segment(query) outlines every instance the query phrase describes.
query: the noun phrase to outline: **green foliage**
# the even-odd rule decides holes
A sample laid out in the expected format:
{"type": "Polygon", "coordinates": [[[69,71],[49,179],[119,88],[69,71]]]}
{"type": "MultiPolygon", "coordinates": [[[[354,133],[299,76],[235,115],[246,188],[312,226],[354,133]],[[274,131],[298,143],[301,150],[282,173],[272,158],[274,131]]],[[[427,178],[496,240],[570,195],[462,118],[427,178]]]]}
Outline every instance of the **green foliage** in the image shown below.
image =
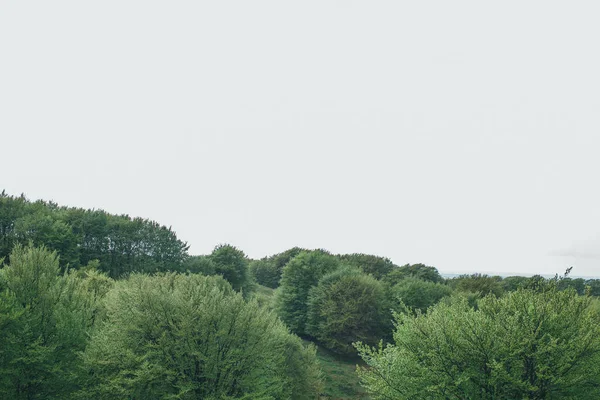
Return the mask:
{"type": "Polygon", "coordinates": [[[483,297],[489,294],[493,294],[494,296],[499,297],[504,293],[502,282],[502,278],[498,276],[491,276],[475,273],[477,274],[466,275],[462,275],[456,278],[449,280],[448,284],[456,290],[464,292],[469,292],[477,294],[479,297],[483,297]]]}
{"type": "Polygon", "coordinates": [[[573,278],[565,277],[558,282],[558,290],[564,290],[570,288],[574,289],[579,295],[585,294],[586,287],[585,280],[581,278],[573,278]]]}
{"type": "Polygon", "coordinates": [[[591,308],[591,298],[578,296],[573,290],[559,291],[548,285],[543,291],[520,289],[499,298],[490,295],[480,300],[478,310],[471,308],[465,299],[458,298],[452,302],[442,302],[432,308],[428,314],[397,314],[397,328],[394,334],[395,345],[376,348],[357,343],[357,349],[370,368],[358,368],[362,383],[375,399],[403,398],[420,399],[594,399],[600,397],[600,328],[595,310],[591,308]]]}
{"type": "Polygon", "coordinates": [[[224,244],[226,245],[217,245],[209,257],[214,267],[215,273],[222,276],[232,285],[233,289],[238,291],[242,290],[248,295],[253,289],[253,282],[248,271],[248,261],[243,251],[240,250],[233,246],[224,244]]]}
{"type": "Polygon", "coordinates": [[[590,295],[595,296],[600,296],[600,279],[590,279],[585,281],[586,290],[588,290],[590,295]]]}
{"type": "Polygon", "coordinates": [[[199,255],[201,256],[191,256],[186,259],[183,264],[182,271],[196,274],[200,274],[208,276],[215,275],[216,273],[216,267],[212,260],[209,256],[199,255]]]}
{"type": "Polygon", "coordinates": [[[73,274],[60,274],[59,260],[56,254],[43,248],[23,247],[17,244],[10,256],[10,263],[0,270],[0,326],[2,330],[0,337],[0,398],[13,399],[31,399],[64,398],[78,386],[75,375],[79,360],[76,354],[84,349],[87,336],[99,311],[98,300],[101,294],[93,289],[96,285],[89,279],[73,274]]]}
{"type": "Polygon", "coordinates": [[[355,353],[352,343],[360,341],[374,345],[383,334],[382,328],[386,319],[391,319],[391,315],[385,307],[387,303],[383,286],[379,281],[355,268],[343,267],[321,278],[318,285],[312,288],[309,293],[308,302],[306,332],[332,351],[343,354],[351,354],[355,353]]]}
{"type": "Polygon", "coordinates": [[[281,271],[277,270],[273,262],[266,258],[259,260],[253,260],[249,265],[249,272],[257,283],[259,284],[273,289],[278,287],[281,275],[281,271]]]}
{"type": "Polygon", "coordinates": [[[56,203],[42,201],[30,202],[24,197],[12,197],[3,192],[0,196],[0,258],[7,257],[15,244],[26,245],[30,243],[57,251],[61,268],[77,268],[95,260],[99,261],[99,269],[113,277],[118,277],[136,271],[150,272],[172,270],[179,270],[187,254],[188,245],[179,240],[171,229],[149,220],[140,218],[131,218],[126,215],[112,215],[100,210],[87,210],[74,208],[60,207],[56,203]]]}
{"type": "MultiPolygon", "coordinates": [[[[424,312],[430,307],[438,303],[443,298],[452,294],[452,288],[446,285],[429,281],[425,281],[414,278],[406,278],[392,288],[391,292],[393,299],[400,302],[411,309],[424,312]]],[[[398,312],[401,308],[399,304],[394,307],[398,312]]]]}
{"type": "Polygon", "coordinates": [[[305,328],[307,317],[307,303],[310,289],[318,284],[320,278],[329,273],[337,269],[340,265],[339,259],[324,251],[318,250],[314,251],[306,251],[302,252],[294,258],[284,267],[280,285],[276,293],[275,301],[277,310],[280,317],[294,333],[302,335],[306,333],[305,328]]]}
{"type": "Polygon", "coordinates": [[[279,282],[281,278],[284,266],[293,258],[303,251],[309,251],[298,247],[295,247],[278,254],[258,260],[253,261],[250,265],[250,271],[257,283],[272,288],[276,288],[279,286],[279,282]]]}
{"type": "Polygon", "coordinates": [[[352,254],[348,254],[339,256],[343,264],[355,267],[361,269],[365,274],[370,274],[377,279],[381,279],[392,271],[396,266],[387,258],[371,255],[356,253],[352,254]]]}
{"type": "Polygon", "coordinates": [[[15,232],[15,225],[19,219],[25,216],[27,201],[23,194],[19,197],[8,196],[4,190],[0,193],[0,259],[5,258],[9,255],[13,247],[17,242],[17,236],[15,232]]]}
{"type": "Polygon", "coordinates": [[[403,266],[394,268],[382,279],[393,286],[402,280],[410,277],[432,282],[437,283],[441,283],[445,281],[436,268],[422,264],[407,264],[403,266]]]}
{"type": "Polygon", "coordinates": [[[60,256],[60,263],[61,267],[77,265],[79,261],[79,250],[77,247],[77,238],[69,225],[60,219],[60,213],[54,205],[39,201],[26,206],[27,213],[15,221],[14,232],[18,243],[32,243],[36,246],[44,246],[51,250],[55,250],[60,256]]]}
{"type": "Polygon", "coordinates": [[[517,289],[521,288],[525,288],[529,285],[530,278],[522,276],[510,276],[505,278],[501,280],[503,290],[507,292],[519,290],[517,289]]]}
{"type": "Polygon", "coordinates": [[[104,322],[93,335],[83,355],[84,367],[81,376],[86,386],[80,393],[82,398],[112,399],[117,398],[142,399],[220,399],[230,398],[261,399],[315,399],[320,389],[320,372],[316,363],[314,347],[305,347],[298,338],[289,334],[285,326],[272,314],[253,301],[248,303],[221,277],[170,274],[153,276],[134,274],[127,280],[118,282],[106,297],[107,314],[104,322]]]}

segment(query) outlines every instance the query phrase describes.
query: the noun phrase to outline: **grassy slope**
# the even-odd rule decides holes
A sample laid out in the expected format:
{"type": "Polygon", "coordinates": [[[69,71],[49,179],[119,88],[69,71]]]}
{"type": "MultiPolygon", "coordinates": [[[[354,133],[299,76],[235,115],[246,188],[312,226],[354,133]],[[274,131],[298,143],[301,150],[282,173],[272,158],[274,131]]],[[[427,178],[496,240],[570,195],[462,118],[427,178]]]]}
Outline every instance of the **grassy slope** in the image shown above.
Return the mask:
{"type": "Polygon", "coordinates": [[[324,399],[339,400],[364,400],[369,399],[366,393],[359,384],[357,376],[355,372],[358,360],[345,359],[321,347],[318,347],[317,355],[324,375],[324,399]]]}
{"type": "MultiPolygon", "coordinates": [[[[317,345],[318,350],[317,354],[324,376],[324,384],[323,399],[336,400],[365,400],[369,399],[366,393],[358,383],[358,378],[355,372],[356,364],[360,361],[358,358],[352,359],[344,358],[317,345]]],[[[269,303],[274,293],[273,289],[258,285],[255,295],[258,301],[265,306],[270,307],[269,303]]],[[[309,344],[311,341],[305,340],[309,344]]]]}

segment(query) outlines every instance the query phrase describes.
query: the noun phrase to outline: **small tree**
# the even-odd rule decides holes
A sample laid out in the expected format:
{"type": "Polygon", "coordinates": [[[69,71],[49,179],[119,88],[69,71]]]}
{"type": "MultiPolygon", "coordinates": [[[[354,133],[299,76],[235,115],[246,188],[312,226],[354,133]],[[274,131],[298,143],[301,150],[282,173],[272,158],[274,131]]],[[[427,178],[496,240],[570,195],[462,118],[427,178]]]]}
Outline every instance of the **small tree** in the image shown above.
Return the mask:
{"type": "Polygon", "coordinates": [[[252,282],[248,272],[248,261],[244,252],[231,245],[217,245],[210,255],[210,260],[214,266],[216,274],[222,275],[232,286],[234,290],[239,291],[243,289],[247,295],[252,289],[252,282]]]}
{"type": "Polygon", "coordinates": [[[306,331],[329,349],[335,352],[343,354],[351,354],[355,352],[352,343],[359,341],[374,344],[383,334],[382,327],[387,325],[381,323],[387,318],[391,319],[391,315],[385,308],[386,302],[384,289],[381,282],[357,269],[345,267],[337,270],[321,278],[318,285],[310,290],[308,301],[308,313],[306,331]]]}

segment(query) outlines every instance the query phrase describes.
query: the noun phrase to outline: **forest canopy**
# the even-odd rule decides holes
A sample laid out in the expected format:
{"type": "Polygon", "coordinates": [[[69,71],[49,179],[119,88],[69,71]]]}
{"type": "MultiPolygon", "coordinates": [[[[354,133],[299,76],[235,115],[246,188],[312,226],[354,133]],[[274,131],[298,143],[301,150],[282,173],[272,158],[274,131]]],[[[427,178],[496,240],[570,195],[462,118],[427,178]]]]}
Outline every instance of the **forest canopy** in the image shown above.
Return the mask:
{"type": "Polygon", "coordinates": [[[360,253],[334,254],[322,249],[293,248],[256,260],[231,244],[217,244],[209,254],[192,255],[173,230],[151,220],[63,206],[51,202],[30,200],[1,193],[0,203],[0,398],[21,399],[286,399],[353,398],[350,389],[332,390],[332,385],[362,384],[361,393],[373,399],[599,399],[600,393],[600,280],[563,276],[501,277],[475,273],[446,278],[433,266],[420,263],[398,266],[386,257],[360,253]],[[348,366],[348,359],[358,365],[357,373],[347,370],[343,378],[338,375],[341,365],[348,366]]]}

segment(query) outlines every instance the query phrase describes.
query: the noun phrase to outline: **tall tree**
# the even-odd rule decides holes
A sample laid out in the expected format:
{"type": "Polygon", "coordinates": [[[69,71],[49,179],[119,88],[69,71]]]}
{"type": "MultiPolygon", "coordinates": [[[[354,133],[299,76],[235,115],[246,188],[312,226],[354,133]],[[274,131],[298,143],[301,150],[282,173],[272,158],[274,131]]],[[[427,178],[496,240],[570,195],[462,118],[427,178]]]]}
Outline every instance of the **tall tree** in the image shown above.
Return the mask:
{"type": "Polygon", "coordinates": [[[280,285],[277,291],[275,301],[279,316],[295,334],[306,334],[305,327],[307,319],[307,303],[310,289],[318,284],[320,278],[329,273],[335,270],[341,265],[338,258],[324,251],[318,250],[302,252],[295,257],[284,267],[280,285]]]}

